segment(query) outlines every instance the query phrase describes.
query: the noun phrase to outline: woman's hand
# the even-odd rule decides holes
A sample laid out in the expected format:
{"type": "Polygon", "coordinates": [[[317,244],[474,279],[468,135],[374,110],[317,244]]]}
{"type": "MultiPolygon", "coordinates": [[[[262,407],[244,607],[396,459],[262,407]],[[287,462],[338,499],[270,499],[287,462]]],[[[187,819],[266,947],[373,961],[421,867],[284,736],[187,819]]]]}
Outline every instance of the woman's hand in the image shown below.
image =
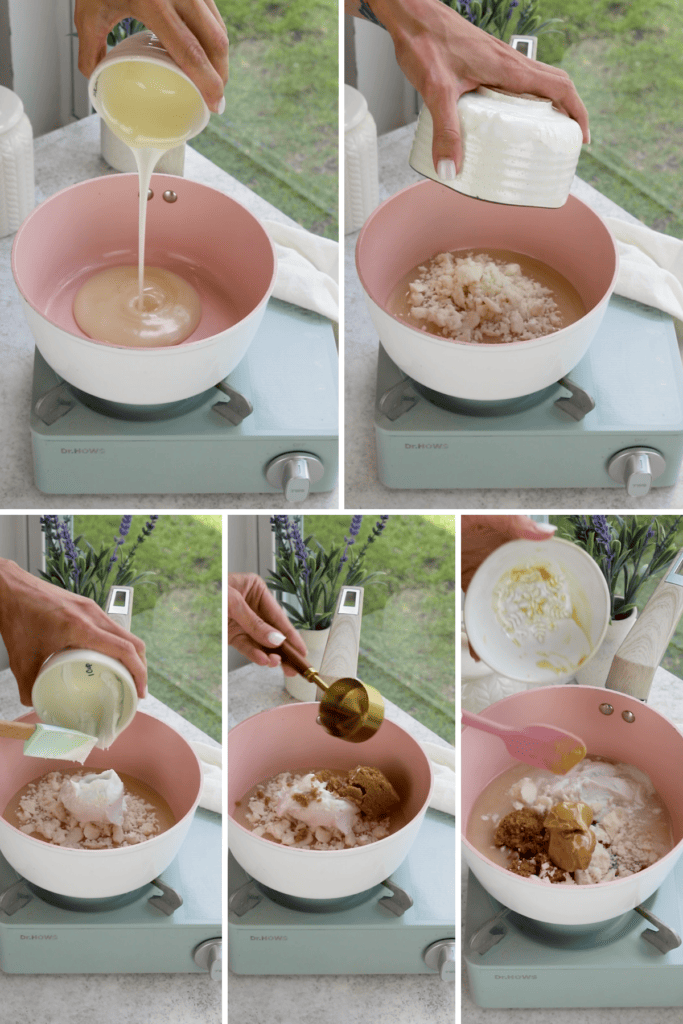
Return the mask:
{"type": "Polygon", "coordinates": [[[155,34],[178,65],[196,85],[211,110],[217,113],[224,100],[224,87],[228,79],[228,38],[224,23],[213,0],[76,0],[74,20],[79,38],[79,70],[88,77],[106,54],[106,37],[110,30],[125,17],[133,16],[155,34]]]}
{"type": "Polygon", "coordinates": [[[539,541],[553,537],[556,527],[550,524],[537,522],[524,515],[471,516],[463,515],[461,521],[461,584],[464,591],[468,588],[478,567],[493,551],[506,542],[519,539],[539,541]]]}
{"type": "MultiPolygon", "coordinates": [[[[307,650],[303,641],[267,587],[263,579],[256,574],[228,573],[228,643],[256,665],[275,667],[282,663],[280,656],[262,649],[279,647],[286,638],[306,658],[307,650]]],[[[299,673],[283,663],[283,672],[288,676],[294,676],[299,673]]]]}
{"type": "Polygon", "coordinates": [[[147,696],[147,673],[144,642],[115,622],[92,600],[72,593],[33,576],[11,561],[0,559],[0,631],[9,655],[10,667],[17,681],[21,703],[30,707],[33,683],[44,661],[52,654],[68,648],[79,648],[95,650],[118,660],[131,672],[139,697],[147,696]]]}
{"type": "Polygon", "coordinates": [[[457,106],[459,96],[482,85],[496,87],[514,93],[527,93],[551,99],[556,107],[577,121],[582,129],[584,142],[589,142],[588,114],[568,74],[563,70],[528,58],[507,44],[473,25],[439,0],[346,0],[346,12],[379,23],[388,30],[393,40],[398,63],[406,77],[423,97],[434,122],[432,161],[440,177],[452,180],[462,167],[463,153],[457,106]]]}

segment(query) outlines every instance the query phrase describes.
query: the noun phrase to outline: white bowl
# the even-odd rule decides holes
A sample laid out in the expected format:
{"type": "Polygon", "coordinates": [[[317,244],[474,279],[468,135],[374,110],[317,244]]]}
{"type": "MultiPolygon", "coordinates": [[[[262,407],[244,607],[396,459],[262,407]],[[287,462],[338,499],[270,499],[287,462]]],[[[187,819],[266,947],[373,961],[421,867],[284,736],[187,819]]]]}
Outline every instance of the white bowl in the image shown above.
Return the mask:
{"type": "Polygon", "coordinates": [[[504,544],[490,555],[478,569],[467,591],[464,606],[465,626],[470,643],[479,656],[496,672],[511,679],[534,685],[565,682],[590,661],[604,639],[610,616],[610,598],[605,578],[594,560],[576,544],[553,538],[539,542],[520,540],[504,544]],[[568,596],[569,614],[550,620],[550,609],[557,606],[552,596],[547,596],[549,587],[568,596]],[[514,579],[515,575],[526,575],[526,569],[548,578],[537,585],[523,579],[514,579]],[[532,588],[540,605],[529,606],[532,588]],[[499,593],[507,585],[505,601],[499,601],[499,593]]]}

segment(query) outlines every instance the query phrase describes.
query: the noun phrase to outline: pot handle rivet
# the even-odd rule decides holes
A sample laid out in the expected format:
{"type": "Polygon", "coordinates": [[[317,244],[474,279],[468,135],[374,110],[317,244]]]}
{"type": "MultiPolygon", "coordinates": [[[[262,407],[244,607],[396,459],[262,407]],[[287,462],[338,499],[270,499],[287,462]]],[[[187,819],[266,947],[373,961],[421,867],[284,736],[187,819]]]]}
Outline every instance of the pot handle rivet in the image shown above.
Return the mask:
{"type": "Polygon", "coordinates": [[[147,197],[148,201],[152,199],[154,195],[152,188],[148,189],[147,197]]]}
{"type": "Polygon", "coordinates": [[[177,200],[177,195],[174,191],[170,190],[166,190],[163,194],[163,199],[171,204],[177,200]]]}
{"type": "Polygon", "coordinates": [[[622,719],[628,723],[633,723],[635,720],[635,716],[633,712],[628,710],[622,712],[622,719]]]}
{"type": "Polygon", "coordinates": [[[607,703],[601,703],[599,707],[600,712],[605,715],[610,715],[614,712],[614,708],[611,704],[607,703]]]}

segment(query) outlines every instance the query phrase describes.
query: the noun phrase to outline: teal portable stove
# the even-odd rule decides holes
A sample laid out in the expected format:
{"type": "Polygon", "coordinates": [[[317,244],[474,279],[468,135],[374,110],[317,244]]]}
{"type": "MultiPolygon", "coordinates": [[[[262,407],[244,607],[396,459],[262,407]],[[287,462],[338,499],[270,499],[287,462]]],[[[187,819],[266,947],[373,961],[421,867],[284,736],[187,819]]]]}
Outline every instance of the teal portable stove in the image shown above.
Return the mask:
{"type": "Polygon", "coordinates": [[[570,374],[556,384],[526,397],[498,402],[465,401],[443,395],[407,378],[380,346],[375,417],[379,478],[386,486],[399,489],[566,488],[625,488],[628,497],[642,497],[652,488],[675,484],[683,456],[683,370],[672,319],[665,313],[618,296],[611,297],[602,325],[585,356],[570,374]]]}
{"type": "Polygon", "coordinates": [[[385,882],[355,896],[327,901],[302,899],[275,892],[250,878],[230,854],[228,864],[228,891],[229,964],[234,973],[259,975],[278,974],[430,974],[449,982],[455,977],[455,837],[453,817],[429,808],[417,837],[404,862],[385,882]]]}
{"type": "Polygon", "coordinates": [[[175,403],[142,407],[114,403],[85,394],[59,378],[36,350],[30,423],[36,484],[46,494],[229,493],[270,493],[297,502],[309,493],[333,490],[338,467],[337,354],[332,325],[325,317],[271,298],[257,334],[242,361],[226,379],[200,395],[175,403]]]}
{"type": "Polygon", "coordinates": [[[21,878],[0,854],[0,968],[6,973],[29,974],[171,973],[207,973],[217,981],[221,975],[221,816],[198,808],[189,832],[172,864],[159,878],[132,893],[101,900],[73,899],[48,892],[21,878]]]}
{"type": "Polygon", "coordinates": [[[683,934],[683,863],[681,859],[659,889],[638,908],[615,919],[590,926],[558,926],[537,922],[508,910],[486,892],[470,871],[468,879],[464,947],[470,993],[477,1005],[484,1008],[520,1008],[683,1007],[683,946],[679,935],[683,934]]]}

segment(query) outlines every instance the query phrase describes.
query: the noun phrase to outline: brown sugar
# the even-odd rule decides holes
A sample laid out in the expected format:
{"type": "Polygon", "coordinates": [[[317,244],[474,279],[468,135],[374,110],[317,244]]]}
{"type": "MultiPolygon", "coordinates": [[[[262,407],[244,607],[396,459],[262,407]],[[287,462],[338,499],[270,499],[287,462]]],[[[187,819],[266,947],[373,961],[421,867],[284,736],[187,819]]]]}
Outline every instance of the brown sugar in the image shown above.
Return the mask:
{"type": "Polygon", "coordinates": [[[523,857],[532,857],[539,853],[547,853],[547,841],[542,815],[530,808],[524,808],[508,813],[500,822],[494,834],[494,842],[496,846],[503,846],[516,851],[523,857]]]}
{"type": "Polygon", "coordinates": [[[566,882],[565,872],[556,866],[548,856],[549,834],[544,825],[543,816],[531,808],[523,808],[509,813],[502,818],[494,833],[494,842],[496,846],[506,847],[509,852],[507,870],[525,877],[537,876],[552,883],[566,882]]]}
{"type": "Polygon", "coordinates": [[[327,789],[339,797],[354,802],[359,808],[363,816],[374,819],[387,815],[393,807],[401,801],[393,786],[379,769],[359,765],[348,773],[346,778],[336,775],[327,769],[323,769],[315,773],[315,778],[326,784],[327,789]]]}

